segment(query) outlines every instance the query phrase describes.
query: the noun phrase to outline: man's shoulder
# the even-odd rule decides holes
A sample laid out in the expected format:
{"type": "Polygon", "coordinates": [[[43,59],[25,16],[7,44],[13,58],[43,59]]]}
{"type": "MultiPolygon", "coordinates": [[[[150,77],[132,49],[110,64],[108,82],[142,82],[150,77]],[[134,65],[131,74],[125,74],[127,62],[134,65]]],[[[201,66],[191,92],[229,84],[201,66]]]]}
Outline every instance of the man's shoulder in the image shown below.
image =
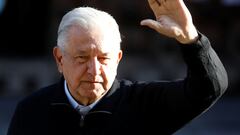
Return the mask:
{"type": "Polygon", "coordinates": [[[54,96],[59,91],[61,91],[61,89],[64,89],[60,87],[60,82],[58,83],[52,84],[48,86],[41,88],[26,96],[21,100],[20,100],[19,104],[29,105],[32,106],[33,104],[37,105],[49,103],[54,96]]]}

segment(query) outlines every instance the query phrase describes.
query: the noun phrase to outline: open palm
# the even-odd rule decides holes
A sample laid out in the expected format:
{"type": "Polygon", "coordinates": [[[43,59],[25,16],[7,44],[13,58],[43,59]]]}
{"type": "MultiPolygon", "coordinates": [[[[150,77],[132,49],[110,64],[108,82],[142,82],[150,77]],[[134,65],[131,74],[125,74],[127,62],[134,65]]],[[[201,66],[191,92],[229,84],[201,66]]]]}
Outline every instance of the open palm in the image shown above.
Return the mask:
{"type": "Polygon", "coordinates": [[[141,24],[149,27],[166,36],[174,38],[178,40],[179,42],[184,43],[188,43],[194,41],[197,37],[198,36],[197,31],[194,25],[193,24],[191,15],[189,11],[183,1],[184,0],[148,0],[150,6],[156,18],[156,20],[148,19],[142,21],[141,24]]]}

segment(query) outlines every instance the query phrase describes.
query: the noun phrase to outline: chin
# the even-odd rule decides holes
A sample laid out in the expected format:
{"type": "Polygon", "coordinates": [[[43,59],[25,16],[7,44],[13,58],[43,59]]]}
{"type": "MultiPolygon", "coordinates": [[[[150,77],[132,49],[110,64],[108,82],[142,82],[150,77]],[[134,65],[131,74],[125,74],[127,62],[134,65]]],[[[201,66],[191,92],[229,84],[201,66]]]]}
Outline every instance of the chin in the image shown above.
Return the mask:
{"type": "Polygon", "coordinates": [[[101,96],[105,91],[101,90],[93,90],[85,92],[84,96],[85,95],[87,97],[92,98],[96,98],[101,96]]]}

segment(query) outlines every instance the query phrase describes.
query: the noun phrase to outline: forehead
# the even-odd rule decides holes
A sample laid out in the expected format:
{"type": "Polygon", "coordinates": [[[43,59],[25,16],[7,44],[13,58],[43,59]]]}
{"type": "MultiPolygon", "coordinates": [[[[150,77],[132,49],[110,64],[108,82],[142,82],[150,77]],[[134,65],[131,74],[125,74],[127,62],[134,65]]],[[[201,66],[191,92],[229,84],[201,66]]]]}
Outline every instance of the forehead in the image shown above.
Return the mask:
{"type": "Polygon", "coordinates": [[[68,51],[84,51],[86,52],[95,50],[99,52],[106,53],[114,52],[120,49],[120,43],[117,43],[109,34],[102,30],[98,27],[90,28],[87,29],[79,26],[71,26],[73,27],[69,28],[67,40],[67,46],[66,48],[70,50],[68,51]]]}

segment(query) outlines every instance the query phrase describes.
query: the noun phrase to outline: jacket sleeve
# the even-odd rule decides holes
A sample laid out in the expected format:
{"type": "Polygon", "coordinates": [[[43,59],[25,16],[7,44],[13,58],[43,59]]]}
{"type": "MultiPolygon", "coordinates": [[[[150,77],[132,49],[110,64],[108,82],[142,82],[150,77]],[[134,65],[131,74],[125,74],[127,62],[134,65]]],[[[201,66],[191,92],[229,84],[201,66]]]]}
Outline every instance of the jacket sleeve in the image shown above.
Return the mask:
{"type": "Polygon", "coordinates": [[[223,94],[227,88],[228,84],[228,79],[227,74],[224,67],[219,58],[211,46],[209,40],[203,34],[199,33],[199,39],[195,44],[189,45],[181,45],[181,48],[183,53],[183,57],[187,65],[187,78],[186,76],[184,87],[186,95],[192,102],[196,101],[197,102],[205,103],[207,105],[211,104],[223,94]]]}

